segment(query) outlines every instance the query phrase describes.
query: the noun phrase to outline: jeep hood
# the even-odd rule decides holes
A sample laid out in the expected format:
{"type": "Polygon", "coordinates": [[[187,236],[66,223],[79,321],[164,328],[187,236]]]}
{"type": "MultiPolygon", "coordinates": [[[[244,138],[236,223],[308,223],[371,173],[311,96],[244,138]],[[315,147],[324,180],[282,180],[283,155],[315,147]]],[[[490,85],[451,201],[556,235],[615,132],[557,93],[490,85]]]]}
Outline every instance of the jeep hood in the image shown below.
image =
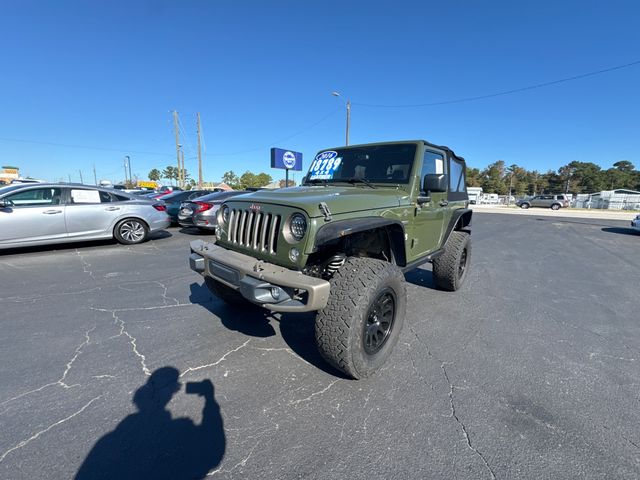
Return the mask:
{"type": "Polygon", "coordinates": [[[311,218],[324,216],[319,207],[320,202],[325,202],[333,216],[342,213],[394,207],[408,203],[409,196],[405,191],[394,188],[387,188],[378,186],[374,189],[367,186],[302,186],[271,190],[262,190],[230,199],[229,203],[265,204],[280,205],[297,208],[306,212],[311,218]]]}

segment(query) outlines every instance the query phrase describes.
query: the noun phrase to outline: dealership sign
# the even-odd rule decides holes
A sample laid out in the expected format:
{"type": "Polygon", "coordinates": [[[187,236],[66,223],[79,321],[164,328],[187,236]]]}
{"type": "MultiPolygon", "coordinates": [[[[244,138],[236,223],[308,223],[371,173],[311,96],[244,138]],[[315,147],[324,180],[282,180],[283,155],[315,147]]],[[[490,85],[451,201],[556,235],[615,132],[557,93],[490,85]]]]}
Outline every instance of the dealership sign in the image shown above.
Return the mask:
{"type": "Polygon", "coordinates": [[[301,171],[302,169],[302,153],[276,148],[271,148],[271,168],[276,168],[288,170],[301,171]]]}

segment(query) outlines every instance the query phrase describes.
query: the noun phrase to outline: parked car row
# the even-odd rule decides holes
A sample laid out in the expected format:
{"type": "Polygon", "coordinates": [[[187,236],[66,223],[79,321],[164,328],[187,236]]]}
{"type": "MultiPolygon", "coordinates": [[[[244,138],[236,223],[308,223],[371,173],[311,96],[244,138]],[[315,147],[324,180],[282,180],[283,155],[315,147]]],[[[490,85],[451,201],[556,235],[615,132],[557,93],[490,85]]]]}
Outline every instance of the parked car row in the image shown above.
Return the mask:
{"type": "Polygon", "coordinates": [[[222,202],[230,197],[248,193],[247,191],[229,191],[213,192],[205,190],[184,191],[176,189],[159,192],[126,192],[120,189],[65,183],[23,183],[0,186],[0,249],[115,238],[121,244],[136,244],[146,241],[151,233],[178,224],[183,227],[196,227],[203,231],[213,231],[217,223],[217,212],[222,202]]]}

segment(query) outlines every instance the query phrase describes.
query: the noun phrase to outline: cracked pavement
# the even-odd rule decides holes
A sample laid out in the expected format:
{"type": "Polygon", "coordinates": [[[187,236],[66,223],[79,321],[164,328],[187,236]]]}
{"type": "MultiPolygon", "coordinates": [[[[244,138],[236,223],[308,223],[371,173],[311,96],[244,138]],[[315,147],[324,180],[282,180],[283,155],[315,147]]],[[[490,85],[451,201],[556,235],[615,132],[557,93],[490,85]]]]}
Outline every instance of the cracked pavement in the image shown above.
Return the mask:
{"type": "MultiPolygon", "coordinates": [[[[275,315],[253,308],[233,310],[212,297],[188,266],[188,242],[199,236],[176,228],[137,247],[104,242],[1,252],[0,326],[0,479],[73,478],[95,444],[138,410],[133,402],[159,368],[175,367],[180,387],[167,404],[173,419],[188,419],[198,426],[205,416],[203,396],[186,392],[187,383],[211,380],[222,421],[221,462],[208,466],[207,478],[424,479],[640,478],[640,321],[637,304],[640,269],[637,258],[640,236],[626,231],[627,222],[542,216],[514,216],[475,212],[472,265],[465,289],[455,293],[434,291],[429,266],[409,273],[407,319],[393,357],[377,375],[362,381],[347,380],[322,361],[313,344],[313,315],[275,315]]],[[[153,459],[166,457],[151,435],[136,446],[153,459]]]]}

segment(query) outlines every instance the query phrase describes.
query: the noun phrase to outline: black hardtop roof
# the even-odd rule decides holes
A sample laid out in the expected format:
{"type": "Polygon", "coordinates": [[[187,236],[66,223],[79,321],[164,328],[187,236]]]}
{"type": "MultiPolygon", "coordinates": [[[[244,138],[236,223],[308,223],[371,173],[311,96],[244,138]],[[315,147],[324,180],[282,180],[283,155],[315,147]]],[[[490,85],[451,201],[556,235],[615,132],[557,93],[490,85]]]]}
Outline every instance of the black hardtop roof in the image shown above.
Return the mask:
{"type": "Polygon", "coordinates": [[[425,140],[420,139],[418,140],[406,140],[392,141],[380,142],[342,146],[330,148],[322,149],[321,151],[337,149],[341,149],[358,148],[370,146],[388,145],[397,144],[406,144],[408,143],[419,144],[421,143],[429,147],[440,149],[445,151],[449,155],[463,162],[466,162],[464,158],[456,154],[453,150],[448,147],[431,143],[425,140]]]}

